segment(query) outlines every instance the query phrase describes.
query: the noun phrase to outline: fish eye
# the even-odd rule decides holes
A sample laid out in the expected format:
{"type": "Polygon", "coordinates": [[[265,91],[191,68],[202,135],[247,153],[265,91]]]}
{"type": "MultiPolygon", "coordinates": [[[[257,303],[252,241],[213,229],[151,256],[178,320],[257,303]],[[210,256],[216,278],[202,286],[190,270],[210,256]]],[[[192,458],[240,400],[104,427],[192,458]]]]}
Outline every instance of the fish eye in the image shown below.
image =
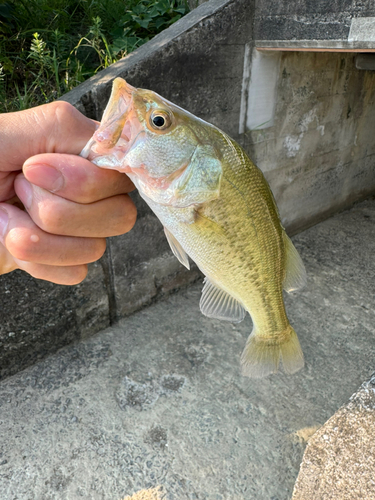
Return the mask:
{"type": "Polygon", "coordinates": [[[155,129],[161,130],[165,130],[167,128],[171,125],[172,121],[170,114],[166,111],[159,110],[155,110],[151,115],[150,119],[152,127],[155,129]]]}
{"type": "Polygon", "coordinates": [[[163,116],[158,115],[158,116],[153,117],[152,121],[155,126],[159,128],[164,126],[165,122],[165,120],[163,116]]]}

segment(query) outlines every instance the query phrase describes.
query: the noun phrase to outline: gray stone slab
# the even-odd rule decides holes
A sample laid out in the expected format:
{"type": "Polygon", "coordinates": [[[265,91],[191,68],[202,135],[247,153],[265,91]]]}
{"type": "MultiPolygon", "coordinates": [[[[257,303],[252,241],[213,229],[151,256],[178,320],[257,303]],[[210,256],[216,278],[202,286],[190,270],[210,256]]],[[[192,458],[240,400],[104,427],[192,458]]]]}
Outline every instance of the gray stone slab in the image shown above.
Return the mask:
{"type": "Polygon", "coordinates": [[[375,464],[375,373],[371,379],[363,384],[346,405],[339,409],[310,439],[306,449],[298,478],[294,490],[292,500],[347,500],[370,499],[375,498],[375,480],[374,476],[375,464]]]}
{"type": "Polygon", "coordinates": [[[357,1],[349,0],[335,0],[331,1],[321,0],[296,0],[292,2],[285,0],[276,1],[268,0],[257,0],[254,15],[254,31],[256,39],[271,40],[347,40],[352,22],[363,23],[357,19],[375,15],[375,6],[372,0],[357,1]]]}
{"type": "Polygon", "coordinates": [[[286,297],[288,314],[300,338],[306,361],[305,369],[292,376],[278,375],[262,380],[250,380],[241,376],[239,358],[251,328],[250,318],[235,326],[201,316],[198,305],[202,285],[196,284],[121,321],[118,325],[75,345],[66,347],[47,359],[0,383],[0,425],[2,436],[0,455],[0,499],[5,500],[73,500],[81,498],[96,500],[117,500],[141,490],[163,486],[167,499],[224,500],[286,500],[290,498],[308,437],[341,407],[363,381],[369,378],[374,369],[373,352],[375,329],[373,242],[375,222],[375,200],[371,199],[298,235],[293,239],[307,267],[308,285],[304,290],[286,297]]]}

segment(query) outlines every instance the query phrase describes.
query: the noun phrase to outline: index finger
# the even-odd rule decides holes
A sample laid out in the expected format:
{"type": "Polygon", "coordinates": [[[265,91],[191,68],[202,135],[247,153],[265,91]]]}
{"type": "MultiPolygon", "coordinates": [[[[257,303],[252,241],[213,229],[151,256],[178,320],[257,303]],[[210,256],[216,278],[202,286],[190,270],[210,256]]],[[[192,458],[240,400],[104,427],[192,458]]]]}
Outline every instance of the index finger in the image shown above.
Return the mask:
{"type": "Polygon", "coordinates": [[[0,152],[0,171],[19,171],[26,159],[40,153],[58,153],[79,154],[82,149],[93,134],[97,127],[96,122],[87,118],[67,102],[61,101],[40,106],[19,112],[0,114],[0,152]]]}

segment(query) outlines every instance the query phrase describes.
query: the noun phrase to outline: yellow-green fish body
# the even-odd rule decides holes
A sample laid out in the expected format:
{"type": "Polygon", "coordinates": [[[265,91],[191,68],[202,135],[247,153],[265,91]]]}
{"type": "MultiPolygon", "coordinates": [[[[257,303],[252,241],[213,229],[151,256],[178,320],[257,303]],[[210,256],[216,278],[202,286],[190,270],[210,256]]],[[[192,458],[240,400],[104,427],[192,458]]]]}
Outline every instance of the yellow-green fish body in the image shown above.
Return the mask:
{"type": "Polygon", "coordinates": [[[286,373],[292,373],[303,367],[303,357],[297,336],[290,324],[285,311],[282,288],[288,291],[302,287],[305,281],[305,273],[302,261],[280,223],[278,212],[272,193],[263,175],[238,144],[217,128],[201,120],[150,91],[134,88],[117,78],[100,127],[82,153],[101,167],[115,168],[128,174],[145,200],[163,224],[167,238],[176,257],[188,268],[188,255],[206,276],[200,304],[201,310],[206,316],[237,322],[243,319],[247,310],[250,314],[254,325],[241,359],[244,374],[254,377],[261,377],[277,371],[280,360],[286,373]]]}

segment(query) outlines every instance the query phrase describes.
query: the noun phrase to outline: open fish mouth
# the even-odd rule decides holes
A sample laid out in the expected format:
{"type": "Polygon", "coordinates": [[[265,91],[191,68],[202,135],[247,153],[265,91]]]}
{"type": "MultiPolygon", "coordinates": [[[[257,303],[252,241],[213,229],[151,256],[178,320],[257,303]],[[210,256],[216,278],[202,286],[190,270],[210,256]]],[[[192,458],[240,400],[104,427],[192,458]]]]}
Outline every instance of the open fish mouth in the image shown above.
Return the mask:
{"type": "Polygon", "coordinates": [[[101,156],[114,153],[114,149],[121,151],[123,157],[129,149],[132,138],[132,129],[131,122],[128,118],[133,108],[133,93],[138,90],[119,77],[114,80],[110,98],[106,107],[100,124],[93,136],[80,153],[80,156],[94,160],[96,156],[101,156]]]}

